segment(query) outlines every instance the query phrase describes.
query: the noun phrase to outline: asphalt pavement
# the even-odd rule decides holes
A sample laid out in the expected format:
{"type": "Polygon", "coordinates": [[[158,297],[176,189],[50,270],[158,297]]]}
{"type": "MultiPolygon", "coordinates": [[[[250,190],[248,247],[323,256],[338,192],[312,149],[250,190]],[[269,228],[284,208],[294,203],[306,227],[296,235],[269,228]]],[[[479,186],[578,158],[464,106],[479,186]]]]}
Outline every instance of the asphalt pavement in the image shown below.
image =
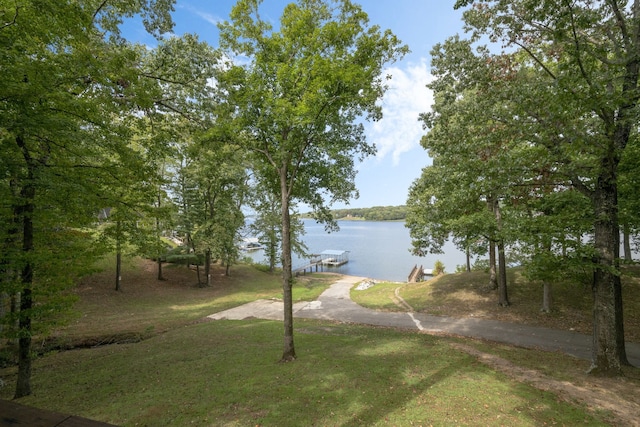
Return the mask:
{"type": "MultiPolygon", "coordinates": [[[[569,331],[563,331],[540,327],[476,318],[458,318],[426,315],[422,313],[404,312],[382,312],[362,307],[350,299],[350,289],[357,283],[366,279],[361,277],[343,276],[320,295],[316,301],[296,303],[293,307],[294,317],[300,318],[328,320],[422,331],[428,333],[455,335],[482,339],[514,345],[522,347],[564,352],[580,359],[591,360],[592,336],[569,331]]],[[[237,320],[252,318],[283,320],[283,303],[279,300],[259,300],[238,307],[213,314],[207,317],[216,320],[224,319],[237,320]]],[[[635,366],[640,366],[640,344],[627,342],[626,349],[628,360],[635,366]]]]}

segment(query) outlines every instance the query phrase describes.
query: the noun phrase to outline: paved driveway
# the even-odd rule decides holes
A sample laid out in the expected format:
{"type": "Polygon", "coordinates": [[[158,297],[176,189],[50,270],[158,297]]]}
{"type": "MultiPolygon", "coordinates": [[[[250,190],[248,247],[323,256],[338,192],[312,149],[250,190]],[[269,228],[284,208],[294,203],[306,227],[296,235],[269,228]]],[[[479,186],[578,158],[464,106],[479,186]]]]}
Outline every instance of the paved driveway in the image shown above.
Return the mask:
{"type": "MultiPolygon", "coordinates": [[[[350,299],[350,289],[365,278],[350,276],[343,276],[320,295],[316,301],[296,303],[293,307],[294,317],[312,319],[318,319],[419,330],[429,333],[442,333],[484,339],[529,348],[537,348],[552,351],[560,351],[585,360],[591,360],[591,336],[568,331],[562,331],[545,328],[478,318],[454,318],[407,312],[380,312],[360,306],[350,299]]],[[[238,320],[252,318],[283,320],[283,303],[279,300],[259,300],[254,302],[207,316],[215,320],[221,319],[238,320]]],[[[640,344],[626,342],[626,350],[629,361],[636,366],[640,366],[640,344]]]]}

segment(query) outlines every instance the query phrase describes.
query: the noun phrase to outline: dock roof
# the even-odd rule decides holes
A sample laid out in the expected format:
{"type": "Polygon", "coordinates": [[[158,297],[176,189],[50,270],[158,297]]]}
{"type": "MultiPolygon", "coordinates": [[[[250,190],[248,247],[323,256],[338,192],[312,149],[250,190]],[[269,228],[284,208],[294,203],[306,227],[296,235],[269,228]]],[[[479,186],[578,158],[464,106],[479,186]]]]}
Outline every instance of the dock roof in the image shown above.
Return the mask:
{"type": "Polygon", "coordinates": [[[321,255],[330,255],[339,256],[344,254],[349,251],[339,250],[323,250],[325,251],[321,252],[321,255]]]}

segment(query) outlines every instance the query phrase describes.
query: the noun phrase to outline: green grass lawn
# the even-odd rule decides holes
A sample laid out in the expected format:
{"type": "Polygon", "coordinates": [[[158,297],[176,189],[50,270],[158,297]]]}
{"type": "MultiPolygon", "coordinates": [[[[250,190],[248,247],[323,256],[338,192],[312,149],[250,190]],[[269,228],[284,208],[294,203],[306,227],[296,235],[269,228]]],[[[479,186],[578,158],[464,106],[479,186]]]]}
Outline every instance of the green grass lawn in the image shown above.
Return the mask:
{"type": "MultiPolygon", "coordinates": [[[[546,425],[607,425],[602,414],[592,414],[582,407],[563,402],[554,395],[514,381],[478,362],[475,358],[451,348],[447,339],[386,329],[297,320],[296,341],[298,360],[290,363],[276,363],[280,356],[282,327],[280,322],[252,320],[248,321],[216,321],[192,325],[170,331],[139,343],[60,352],[39,359],[34,366],[34,396],[20,399],[20,403],[83,416],[125,426],[145,425],[150,426],[267,426],[488,425],[535,426],[546,425]]],[[[12,380],[12,370],[5,371],[5,379],[12,380]]],[[[2,391],[3,398],[8,398],[7,390],[2,391]]]]}
{"type": "MultiPolygon", "coordinates": [[[[583,383],[588,362],[561,355],[487,343],[380,328],[295,319],[295,341],[298,360],[286,364],[278,363],[282,353],[282,322],[258,320],[234,321],[202,321],[206,315],[261,298],[278,298],[281,294],[281,277],[245,265],[233,266],[230,278],[219,273],[224,270],[215,268],[213,286],[206,288],[195,287],[195,272],[183,266],[165,269],[167,281],[156,281],[152,263],[137,260],[129,265],[123,275],[123,292],[114,292],[109,270],[86,279],[77,287],[79,315],[65,328],[56,331],[55,339],[71,348],[89,344],[114,344],[63,351],[51,351],[35,360],[32,381],[33,395],[20,399],[19,403],[100,420],[123,426],[354,426],[469,425],[473,426],[608,425],[617,420],[611,414],[588,408],[562,395],[542,391],[511,377],[452,346],[459,342],[541,371],[545,374],[589,388],[583,383]],[[138,339],[126,340],[133,333],[138,339]]],[[[378,309],[398,309],[393,300],[396,291],[416,304],[411,292],[425,295],[425,288],[409,288],[397,283],[388,283],[357,293],[378,309]]],[[[337,276],[317,274],[296,278],[294,300],[314,300],[337,276]]],[[[0,370],[0,398],[11,399],[16,375],[16,366],[0,370]]],[[[38,351],[46,350],[41,340],[33,342],[38,351]]],[[[639,382],[629,378],[631,390],[639,382]]]]}

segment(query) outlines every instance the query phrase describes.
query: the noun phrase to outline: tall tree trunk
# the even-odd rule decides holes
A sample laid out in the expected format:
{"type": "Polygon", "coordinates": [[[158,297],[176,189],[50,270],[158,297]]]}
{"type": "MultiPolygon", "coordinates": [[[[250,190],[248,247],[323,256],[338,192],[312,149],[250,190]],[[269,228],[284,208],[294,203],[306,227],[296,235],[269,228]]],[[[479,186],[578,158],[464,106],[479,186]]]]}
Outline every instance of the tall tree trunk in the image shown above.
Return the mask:
{"type": "Polygon", "coordinates": [[[207,287],[211,285],[211,250],[212,249],[208,248],[205,251],[205,257],[204,264],[205,262],[204,268],[205,282],[202,286],[206,286],[207,287]]]}
{"type": "Polygon", "coordinates": [[[494,240],[489,240],[489,287],[492,291],[498,289],[497,270],[496,265],[497,267],[496,245],[494,240]]]}
{"type": "Polygon", "coordinates": [[[293,325],[292,296],[292,286],[293,282],[292,267],[291,228],[291,224],[289,206],[289,194],[287,184],[287,177],[286,170],[280,175],[281,193],[282,240],[282,264],[284,312],[284,340],[283,353],[281,361],[285,362],[294,360],[296,356],[294,344],[293,325]]]}
{"type": "MultiPolygon", "coordinates": [[[[489,271],[490,275],[489,280],[489,287],[492,291],[498,289],[498,283],[496,269],[496,243],[493,237],[489,239],[489,271]]],[[[495,200],[491,197],[487,197],[487,205],[488,209],[491,213],[495,215],[495,200]]]]}
{"type": "Polygon", "coordinates": [[[630,233],[629,226],[626,222],[623,226],[623,237],[624,257],[625,261],[630,262],[632,261],[632,256],[630,240],[630,233]]]}
{"type": "MultiPolygon", "coordinates": [[[[195,243],[188,232],[187,235],[187,243],[190,247],[195,257],[195,262],[197,279],[197,283],[199,287],[200,287],[202,283],[201,279],[200,268],[197,254],[195,244],[195,243]]],[[[187,267],[190,267],[190,263],[191,262],[187,261],[187,267]]]]}
{"type": "MultiPolygon", "coordinates": [[[[498,304],[503,307],[506,307],[510,305],[507,289],[506,264],[505,247],[503,238],[500,236],[497,242],[498,254],[498,288],[499,300],[498,304]]],[[[502,232],[502,220],[501,211],[498,200],[494,198],[493,204],[493,208],[496,220],[498,230],[498,234],[502,232]]]]}
{"type": "MultiPolygon", "coordinates": [[[[543,291],[542,306],[540,311],[544,313],[550,313],[552,308],[552,285],[548,278],[545,277],[543,281],[543,291]]],[[[547,253],[551,253],[551,238],[547,236],[544,236],[541,250],[547,253]]]]}
{"type": "Polygon", "coordinates": [[[166,280],[165,279],[163,276],[162,261],[159,254],[157,261],[157,280],[162,281],[166,280]]]}
{"type": "MultiPolygon", "coordinates": [[[[161,187],[159,187],[157,193],[156,204],[157,210],[155,219],[156,233],[157,245],[158,249],[157,254],[157,280],[161,281],[165,280],[163,276],[162,264],[163,246],[164,246],[161,238],[162,232],[161,227],[160,214],[160,210],[162,206],[162,196],[161,187]]],[[[161,173],[164,177],[165,168],[164,161],[161,168],[161,173]]]]}
{"type": "Polygon", "coordinates": [[[116,292],[121,290],[121,268],[122,260],[121,237],[121,221],[117,220],[116,223],[116,267],[115,288],[116,292]]]}
{"type": "Polygon", "coordinates": [[[499,240],[498,245],[498,288],[499,300],[498,304],[503,307],[506,307],[510,305],[510,302],[508,298],[507,286],[506,267],[506,262],[504,242],[501,240],[499,240]]]}
{"type": "Polygon", "coordinates": [[[594,240],[596,252],[595,258],[593,292],[594,299],[593,310],[593,332],[592,365],[589,372],[608,375],[618,375],[621,371],[621,366],[629,364],[626,355],[624,336],[622,296],[622,289],[619,271],[619,253],[620,237],[619,233],[616,172],[616,163],[612,156],[601,167],[601,171],[592,199],[595,215],[595,229],[594,240]]]}
{"type": "Polygon", "coordinates": [[[470,257],[471,259],[470,250],[468,246],[467,245],[466,250],[466,271],[469,272],[471,271],[471,264],[470,257]]]}

